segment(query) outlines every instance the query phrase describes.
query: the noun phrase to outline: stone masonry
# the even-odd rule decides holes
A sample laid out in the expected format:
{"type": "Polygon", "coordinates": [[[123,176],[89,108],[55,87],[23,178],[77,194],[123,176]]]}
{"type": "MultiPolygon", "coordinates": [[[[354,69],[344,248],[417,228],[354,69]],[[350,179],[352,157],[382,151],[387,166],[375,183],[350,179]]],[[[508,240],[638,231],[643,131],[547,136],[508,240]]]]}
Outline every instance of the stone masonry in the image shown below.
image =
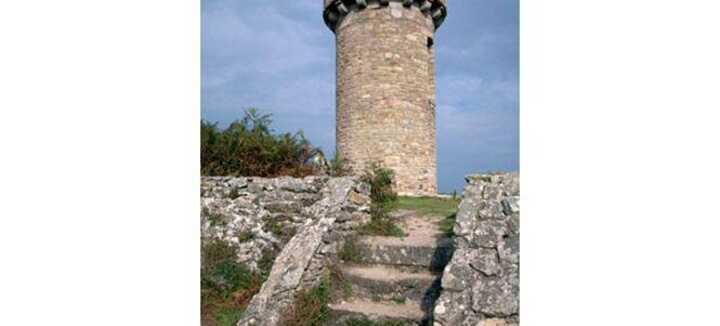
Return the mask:
{"type": "Polygon", "coordinates": [[[441,282],[442,292],[434,307],[434,326],[470,325],[519,326],[519,240],[520,236],[519,223],[520,208],[519,201],[519,173],[514,173],[498,173],[468,176],[462,202],[459,206],[454,229],[455,235],[455,250],[451,260],[444,270],[441,282]]]}
{"type": "Polygon", "coordinates": [[[336,120],[336,134],[337,152],[353,173],[360,174],[373,162],[395,171],[395,190],[402,195],[433,195],[437,194],[436,162],[435,92],[433,43],[434,31],[442,24],[447,12],[447,0],[324,0],[324,18],[326,23],[336,35],[337,103],[336,120]]]}

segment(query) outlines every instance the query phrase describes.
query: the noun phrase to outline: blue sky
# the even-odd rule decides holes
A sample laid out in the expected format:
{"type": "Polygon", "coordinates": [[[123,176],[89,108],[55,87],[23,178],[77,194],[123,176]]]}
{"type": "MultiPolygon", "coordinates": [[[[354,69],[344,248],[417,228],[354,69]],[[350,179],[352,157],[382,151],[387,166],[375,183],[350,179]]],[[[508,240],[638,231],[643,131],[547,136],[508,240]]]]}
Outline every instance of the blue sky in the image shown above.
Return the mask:
{"type": "MultiPolygon", "coordinates": [[[[301,129],[313,144],[322,147],[328,156],[333,156],[335,145],[335,50],[334,34],[322,22],[322,0],[278,1],[256,0],[202,0],[202,118],[225,126],[242,116],[243,108],[254,107],[273,115],[275,130],[283,132],[294,132],[301,129]]],[[[462,191],[465,176],[474,172],[518,170],[518,0],[454,0],[449,2],[448,16],[436,35],[438,182],[440,192],[462,191]]]]}

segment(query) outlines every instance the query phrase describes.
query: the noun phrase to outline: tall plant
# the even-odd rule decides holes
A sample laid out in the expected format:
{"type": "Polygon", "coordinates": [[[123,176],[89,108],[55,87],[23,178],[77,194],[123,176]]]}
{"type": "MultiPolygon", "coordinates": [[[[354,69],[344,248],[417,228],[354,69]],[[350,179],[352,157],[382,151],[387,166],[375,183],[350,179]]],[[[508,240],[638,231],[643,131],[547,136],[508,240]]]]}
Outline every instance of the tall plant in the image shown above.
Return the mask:
{"type": "Polygon", "coordinates": [[[260,114],[257,109],[252,108],[245,111],[243,118],[232,123],[225,130],[220,130],[216,123],[211,123],[205,120],[201,121],[201,175],[220,175],[272,177],[282,175],[288,175],[300,177],[314,173],[313,167],[305,164],[309,156],[317,150],[305,137],[301,130],[294,134],[289,133],[275,134],[271,127],[272,119],[271,114],[260,114]]]}

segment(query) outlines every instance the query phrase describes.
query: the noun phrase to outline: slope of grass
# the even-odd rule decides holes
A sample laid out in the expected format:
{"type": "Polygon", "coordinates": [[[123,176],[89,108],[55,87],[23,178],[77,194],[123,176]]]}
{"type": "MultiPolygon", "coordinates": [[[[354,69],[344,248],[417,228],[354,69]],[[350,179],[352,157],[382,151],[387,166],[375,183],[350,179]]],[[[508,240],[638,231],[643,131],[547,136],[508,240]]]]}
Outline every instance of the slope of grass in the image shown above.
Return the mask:
{"type": "Polygon", "coordinates": [[[453,229],[455,222],[455,218],[460,199],[428,197],[399,197],[397,201],[392,204],[392,210],[412,210],[424,216],[440,216],[445,218],[439,222],[439,226],[442,232],[449,236],[453,236],[453,229]]]}
{"type": "Polygon", "coordinates": [[[447,217],[448,216],[456,213],[458,205],[460,201],[459,199],[452,199],[429,197],[399,197],[397,201],[392,205],[393,210],[406,209],[415,211],[423,215],[430,215],[447,217]]]}

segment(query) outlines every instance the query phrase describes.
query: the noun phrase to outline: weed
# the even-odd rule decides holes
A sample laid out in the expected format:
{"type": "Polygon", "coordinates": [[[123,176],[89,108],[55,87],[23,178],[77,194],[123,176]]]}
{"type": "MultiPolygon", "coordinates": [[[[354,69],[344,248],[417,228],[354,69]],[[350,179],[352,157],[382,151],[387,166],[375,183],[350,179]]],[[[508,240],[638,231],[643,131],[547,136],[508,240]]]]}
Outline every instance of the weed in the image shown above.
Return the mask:
{"type": "Polygon", "coordinates": [[[216,313],[216,326],[235,326],[242,316],[243,311],[239,310],[228,309],[226,310],[222,310],[216,313]]]}
{"type": "Polygon", "coordinates": [[[320,326],[329,316],[329,311],[328,304],[330,300],[331,289],[329,275],[324,275],[319,285],[309,290],[302,291],[297,295],[294,303],[283,316],[279,325],[288,326],[320,326]]]}
{"type": "Polygon", "coordinates": [[[265,249],[262,253],[261,259],[257,262],[257,266],[260,274],[265,280],[269,275],[277,252],[273,249],[265,249]]]}
{"type": "Polygon", "coordinates": [[[447,236],[450,237],[454,236],[454,227],[456,220],[456,213],[454,213],[441,220],[439,223],[440,230],[447,236]]]}
{"type": "Polygon", "coordinates": [[[203,325],[231,325],[235,323],[254,294],[258,293],[265,277],[259,273],[251,271],[248,267],[243,264],[236,262],[237,248],[223,241],[214,239],[210,240],[203,239],[201,250],[201,291],[202,317],[203,325]]]}
{"type": "Polygon", "coordinates": [[[389,212],[392,206],[397,200],[397,195],[392,189],[393,171],[388,169],[382,168],[376,164],[372,164],[369,170],[363,175],[362,180],[368,183],[371,187],[371,191],[370,195],[372,202],[370,210],[371,220],[368,224],[362,226],[359,230],[359,234],[389,236],[394,236],[401,237],[405,235],[401,228],[396,225],[389,215],[389,212]]]}
{"type": "Polygon", "coordinates": [[[406,299],[407,298],[403,297],[396,296],[391,299],[394,303],[399,304],[404,304],[406,303],[406,299]]]}
{"type": "Polygon", "coordinates": [[[342,260],[346,262],[353,263],[360,263],[361,251],[359,246],[357,243],[357,237],[347,237],[343,244],[338,252],[338,257],[342,260]]]}
{"type": "Polygon", "coordinates": [[[371,188],[371,192],[370,196],[373,203],[380,204],[388,204],[397,200],[397,195],[392,188],[392,184],[394,176],[394,172],[392,170],[382,167],[376,163],[372,163],[361,179],[369,184],[371,188]]]}
{"type": "Polygon", "coordinates": [[[352,285],[347,279],[341,270],[336,263],[328,263],[327,265],[330,277],[330,284],[332,289],[333,299],[337,299],[339,293],[343,299],[349,298],[353,293],[352,285]]]}
{"type": "Polygon", "coordinates": [[[346,322],[345,326],[405,326],[409,324],[407,322],[399,321],[373,321],[366,319],[351,319],[346,322]]]}
{"type": "Polygon", "coordinates": [[[215,212],[211,210],[211,209],[207,207],[203,207],[202,211],[202,215],[204,215],[207,219],[210,224],[210,226],[223,226],[227,225],[227,222],[223,215],[220,213],[215,212]]]}
{"type": "Polygon", "coordinates": [[[240,195],[238,187],[233,187],[230,191],[228,195],[229,198],[233,200],[238,198],[240,195]]]}
{"type": "Polygon", "coordinates": [[[339,154],[336,154],[335,158],[330,161],[329,164],[329,172],[330,176],[337,177],[346,176],[349,172],[345,165],[345,162],[339,154]]]}
{"type": "Polygon", "coordinates": [[[255,237],[253,233],[249,231],[238,231],[236,234],[236,236],[239,242],[241,243],[246,242],[251,240],[255,237]]]}
{"type": "Polygon", "coordinates": [[[360,234],[369,235],[390,236],[397,237],[401,237],[405,236],[404,231],[398,226],[388,217],[384,217],[380,218],[376,217],[372,217],[370,222],[360,227],[358,231],[360,234]]]}
{"type": "Polygon", "coordinates": [[[371,296],[371,301],[376,302],[381,302],[383,299],[383,297],[376,293],[372,293],[371,296]]]}
{"type": "Polygon", "coordinates": [[[263,228],[265,231],[270,232],[280,239],[281,241],[286,242],[290,240],[296,233],[297,231],[296,227],[292,226],[286,226],[281,223],[278,219],[272,218],[267,220],[263,228]]]}

